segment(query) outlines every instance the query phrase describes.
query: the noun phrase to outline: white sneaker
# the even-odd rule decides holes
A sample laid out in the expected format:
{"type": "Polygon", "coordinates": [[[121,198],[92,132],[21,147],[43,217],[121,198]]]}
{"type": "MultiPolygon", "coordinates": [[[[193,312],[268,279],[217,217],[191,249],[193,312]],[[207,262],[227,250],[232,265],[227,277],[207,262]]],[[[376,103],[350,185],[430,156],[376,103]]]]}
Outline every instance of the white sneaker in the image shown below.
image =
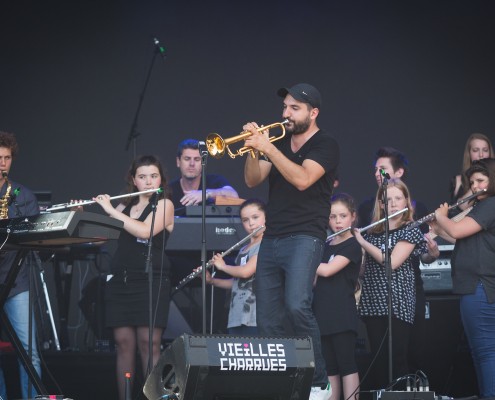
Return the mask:
{"type": "Polygon", "coordinates": [[[321,387],[316,387],[312,386],[309,398],[309,400],[329,400],[332,394],[332,389],[330,383],[328,383],[325,389],[321,389],[321,387]]]}

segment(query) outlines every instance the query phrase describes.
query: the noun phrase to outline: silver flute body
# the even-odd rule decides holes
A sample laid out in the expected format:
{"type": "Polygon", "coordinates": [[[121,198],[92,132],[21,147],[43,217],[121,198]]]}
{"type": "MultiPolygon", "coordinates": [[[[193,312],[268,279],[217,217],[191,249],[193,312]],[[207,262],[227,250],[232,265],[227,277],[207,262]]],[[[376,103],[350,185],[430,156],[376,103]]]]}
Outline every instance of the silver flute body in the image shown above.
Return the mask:
{"type": "MultiPolygon", "coordinates": [[[[46,211],[53,211],[80,206],[91,205],[97,202],[93,200],[82,200],[84,201],[69,203],[63,203],[54,205],[51,207],[46,209],[46,211]]],[[[110,197],[110,200],[114,200],[117,199],[137,196],[142,194],[158,192],[159,194],[163,190],[161,187],[156,189],[150,189],[142,191],[110,197]]]]}
{"type": "MultiPolygon", "coordinates": [[[[383,218],[365,227],[359,228],[357,228],[359,232],[363,232],[371,228],[384,222],[388,219],[392,218],[405,212],[409,210],[408,209],[407,207],[403,209],[393,213],[388,216],[388,218],[383,218]]],[[[326,243],[334,237],[339,235],[352,229],[352,227],[348,227],[330,235],[326,237],[326,243]]]]}
{"type": "MultiPolygon", "coordinates": [[[[256,229],[251,233],[229,248],[220,254],[222,258],[227,255],[243,244],[249,240],[256,234],[266,226],[262,225],[256,229]]],[[[173,290],[172,295],[176,291],[180,289],[188,283],[197,277],[202,273],[202,268],[201,266],[190,274],[183,278],[173,290]]],[[[211,259],[206,265],[206,270],[209,270],[214,264],[211,259]]]]}
{"type": "MultiPolygon", "coordinates": [[[[407,229],[412,229],[421,225],[421,224],[429,222],[434,220],[435,218],[435,212],[433,212],[419,219],[408,224],[407,229]]],[[[467,197],[460,200],[454,204],[449,206],[448,208],[449,210],[469,201],[486,192],[486,189],[481,189],[483,190],[478,191],[467,197]]]]}

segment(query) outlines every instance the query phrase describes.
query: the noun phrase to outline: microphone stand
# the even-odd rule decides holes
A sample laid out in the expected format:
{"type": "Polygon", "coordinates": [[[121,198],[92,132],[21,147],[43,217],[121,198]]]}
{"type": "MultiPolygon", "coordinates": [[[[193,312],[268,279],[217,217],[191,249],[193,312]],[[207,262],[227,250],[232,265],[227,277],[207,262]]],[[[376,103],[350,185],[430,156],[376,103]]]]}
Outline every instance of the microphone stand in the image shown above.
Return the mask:
{"type": "Polygon", "coordinates": [[[204,336],[206,333],[206,217],[206,168],[207,164],[208,152],[204,141],[199,141],[198,146],[201,157],[202,169],[202,214],[201,212],[202,220],[202,241],[201,252],[202,274],[202,331],[204,336]]]}
{"type": "MultiPolygon", "coordinates": [[[[149,376],[153,367],[153,276],[152,253],[152,246],[154,226],[156,214],[156,210],[159,196],[157,192],[152,195],[150,201],[152,209],[152,217],[151,221],[150,234],[147,245],[147,252],[145,272],[147,272],[148,276],[148,282],[149,302],[148,309],[149,331],[148,362],[146,378],[149,376]]],[[[165,201],[164,206],[165,208],[165,201]]]]}
{"type": "Polygon", "coordinates": [[[151,74],[155,61],[157,55],[159,51],[156,47],[145,79],[143,89],[140,95],[138,105],[134,117],[130,132],[128,136],[127,141],[125,148],[127,152],[132,141],[133,145],[133,159],[137,158],[136,157],[137,151],[137,146],[136,141],[138,136],[141,134],[137,131],[138,119],[144,98],[150,78],[151,74]]]}
{"type": "Polygon", "coordinates": [[[388,353],[388,368],[389,382],[392,382],[393,378],[392,345],[393,344],[392,337],[392,274],[391,257],[389,245],[389,230],[388,207],[388,203],[387,188],[389,176],[387,173],[382,173],[383,204],[384,208],[384,216],[385,220],[384,225],[384,236],[385,240],[384,247],[384,267],[386,272],[388,287],[388,353]]]}

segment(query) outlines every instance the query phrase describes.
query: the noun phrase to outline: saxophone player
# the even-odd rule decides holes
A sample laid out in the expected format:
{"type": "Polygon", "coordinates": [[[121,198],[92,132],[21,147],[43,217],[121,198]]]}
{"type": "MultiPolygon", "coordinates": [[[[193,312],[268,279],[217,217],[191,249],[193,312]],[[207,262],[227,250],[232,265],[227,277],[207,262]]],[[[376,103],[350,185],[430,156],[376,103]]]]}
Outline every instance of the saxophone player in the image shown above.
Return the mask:
{"type": "MultiPolygon", "coordinates": [[[[32,192],[24,186],[16,182],[9,180],[8,176],[14,159],[18,152],[18,145],[14,134],[0,131],[0,217],[9,218],[24,216],[30,216],[39,214],[39,208],[36,198],[32,192]]],[[[28,352],[29,344],[29,264],[33,258],[31,253],[25,259],[20,271],[4,305],[4,310],[24,348],[28,352]]],[[[16,255],[16,251],[1,251],[0,256],[0,283],[4,282],[16,255]]],[[[29,382],[28,375],[20,361],[19,368],[22,398],[34,398],[37,394],[35,389],[29,382]]],[[[31,349],[32,356],[31,361],[37,373],[41,374],[40,362],[35,337],[35,327],[34,320],[32,316],[32,333],[33,341],[31,349]]],[[[6,387],[3,372],[0,364],[0,398],[7,399],[6,387]]]]}

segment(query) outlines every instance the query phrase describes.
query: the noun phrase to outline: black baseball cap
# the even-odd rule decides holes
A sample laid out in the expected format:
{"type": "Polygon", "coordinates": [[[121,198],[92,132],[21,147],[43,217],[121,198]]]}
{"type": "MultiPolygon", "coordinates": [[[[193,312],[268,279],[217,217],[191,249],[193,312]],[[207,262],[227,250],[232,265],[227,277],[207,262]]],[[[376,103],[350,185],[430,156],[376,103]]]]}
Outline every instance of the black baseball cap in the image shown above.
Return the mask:
{"type": "Polygon", "coordinates": [[[300,83],[295,85],[290,88],[280,88],[277,92],[278,95],[283,98],[288,94],[289,94],[295,99],[302,102],[310,104],[314,108],[321,108],[321,96],[318,90],[313,86],[309,84],[305,83],[300,83]]]}

